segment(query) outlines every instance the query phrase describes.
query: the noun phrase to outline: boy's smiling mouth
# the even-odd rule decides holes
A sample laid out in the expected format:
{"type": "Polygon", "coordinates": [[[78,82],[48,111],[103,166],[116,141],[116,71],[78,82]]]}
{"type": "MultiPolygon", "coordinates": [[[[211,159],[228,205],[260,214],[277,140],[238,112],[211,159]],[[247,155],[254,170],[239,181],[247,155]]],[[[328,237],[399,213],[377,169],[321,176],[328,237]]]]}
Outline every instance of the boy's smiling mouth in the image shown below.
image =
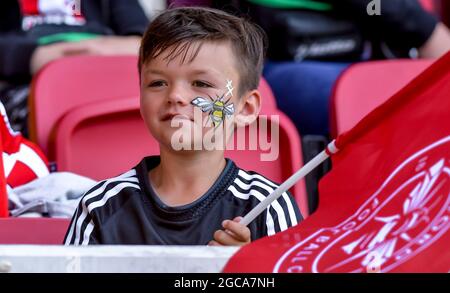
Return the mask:
{"type": "Polygon", "coordinates": [[[188,115],[175,112],[168,112],[162,116],[161,121],[165,122],[167,121],[171,121],[172,119],[176,119],[189,120],[193,122],[194,120],[193,118],[188,115]]]}

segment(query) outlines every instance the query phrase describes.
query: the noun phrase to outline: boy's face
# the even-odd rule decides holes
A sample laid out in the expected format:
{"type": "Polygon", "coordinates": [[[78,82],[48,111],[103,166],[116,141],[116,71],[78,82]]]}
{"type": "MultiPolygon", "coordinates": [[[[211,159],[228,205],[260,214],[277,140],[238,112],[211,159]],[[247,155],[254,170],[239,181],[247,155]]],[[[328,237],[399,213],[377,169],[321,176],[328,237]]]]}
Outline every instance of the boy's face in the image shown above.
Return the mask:
{"type": "MultiPolygon", "coordinates": [[[[221,133],[231,133],[234,114],[239,112],[241,99],[238,95],[239,77],[233,52],[228,42],[204,42],[195,59],[189,63],[194,44],[186,56],[186,62],[182,63],[182,53],[169,63],[165,58],[168,52],[164,52],[157,57],[142,65],[141,76],[141,113],[144,120],[151,133],[160,143],[166,147],[174,149],[174,142],[179,142],[181,137],[183,145],[189,145],[193,148],[201,143],[206,133],[211,130],[221,133]]],[[[226,140],[231,135],[227,135],[226,140]]]]}

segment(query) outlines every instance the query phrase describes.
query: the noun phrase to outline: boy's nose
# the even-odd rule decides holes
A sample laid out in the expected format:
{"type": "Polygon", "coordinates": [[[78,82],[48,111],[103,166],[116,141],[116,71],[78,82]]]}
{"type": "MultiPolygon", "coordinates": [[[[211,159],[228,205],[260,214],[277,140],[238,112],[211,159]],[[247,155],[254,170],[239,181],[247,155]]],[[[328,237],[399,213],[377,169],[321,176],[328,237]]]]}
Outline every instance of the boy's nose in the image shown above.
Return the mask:
{"type": "Polygon", "coordinates": [[[186,91],[183,91],[182,87],[175,87],[169,92],[168,99],[168,103],[171,104],[186,105],[190,102],[187,100],[187,96],[186,91]]]}

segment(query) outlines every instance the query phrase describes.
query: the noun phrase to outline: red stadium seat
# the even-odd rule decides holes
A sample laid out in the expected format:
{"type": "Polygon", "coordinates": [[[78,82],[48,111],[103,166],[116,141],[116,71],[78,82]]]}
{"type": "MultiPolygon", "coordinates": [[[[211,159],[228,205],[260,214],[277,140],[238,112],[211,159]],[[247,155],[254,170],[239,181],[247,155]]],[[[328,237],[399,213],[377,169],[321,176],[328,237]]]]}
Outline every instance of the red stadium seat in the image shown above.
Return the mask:
{"type": "Polygon", "coordinates": [[[4,219],[0,219],[0,244],[62,244],[64,239],[65,234],[70,223],[70,219],[48,218],[6,218],[4,219]]]}
{"type": "MultiPolygon", "coordinates": [[[[75,56],[58,60],[43,68],[33,80],[30,102],[30,138],[42,148],[45,154],[50,155],[48,149],[49,138],[52,130],[64,114],[73,109],[97,101],[103,101],[132,96],[139,97],[139,78],[137,70],[138,57],[132,56],[75,56]]],[[[260,87],[263,97],[262,113],[268,114],[277,107],[275,99],[266,81],[262,79],[260,87]]]]}
{"type": "Polygon", "coordinates": [[[32,85],[30,103],[30,136],[43,150],[48,155],[48,147],[49,137],[53,127],[62,116],[73,108],[95,101],[109,100],[126,96],[139,96],[139,79],[137,69],[137,57],[133,56],[72,56],[74,57],[63,58],[51,63],[42,69],[34,79],[32,85]]]}
{"type": "Polygon", "coordinates": [[[350,129],[366,115],[389,98],[407,84],[415,77],[427,68],[433,62],[429,60],[392,60],[388,61],[378,61],[359,63],[351,66],[345,71],[342,74],[336,83],[331,101],[330,118],[332,136],[335,137],[345,131],[350,129]]]}
{"type": "Polygon", "coordinates": [[[145,156],[159,154],[159,146],[156,140],[149,133],[140,115],[139,108],[139,99],[136,95],[119,99],[94,102],[74,108],[64,115],[55,129],[53,139],[50,146],[52,157],[57,163],[59,171],[68,171],[100,180],[118,175],[128,170],[138,163],[145,156]]]}
{"type": "Polygon", "coordinates": [[[260,81],[259,87],[258,89],[260,92],[262,97],[261,114],[270,114],[277,110],[278,108],[277,107],[276,100],[272,91],[269,85],[266,80],[262,77],[260,81]]]}

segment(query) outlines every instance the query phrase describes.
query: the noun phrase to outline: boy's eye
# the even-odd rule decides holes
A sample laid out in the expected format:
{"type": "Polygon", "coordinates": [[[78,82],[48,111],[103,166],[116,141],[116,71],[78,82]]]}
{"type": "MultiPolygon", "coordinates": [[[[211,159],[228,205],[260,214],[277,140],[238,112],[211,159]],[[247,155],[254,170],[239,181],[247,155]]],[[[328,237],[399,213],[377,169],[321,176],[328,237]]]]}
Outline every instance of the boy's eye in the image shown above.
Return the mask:
{"type": "Polygon", "coordinates": [[[156,80],[158,81],[153,81],[147,86],[150,87],[159,87],[167,85],[167,83],[165,81],[161,80],[156,80]]]}
{"type": "Polygon", "coordinates": [[[212,85],[206,82],[202,81],[195,81],[191,84],[196,87],[206,88],[213,87],[212,85]]]}

